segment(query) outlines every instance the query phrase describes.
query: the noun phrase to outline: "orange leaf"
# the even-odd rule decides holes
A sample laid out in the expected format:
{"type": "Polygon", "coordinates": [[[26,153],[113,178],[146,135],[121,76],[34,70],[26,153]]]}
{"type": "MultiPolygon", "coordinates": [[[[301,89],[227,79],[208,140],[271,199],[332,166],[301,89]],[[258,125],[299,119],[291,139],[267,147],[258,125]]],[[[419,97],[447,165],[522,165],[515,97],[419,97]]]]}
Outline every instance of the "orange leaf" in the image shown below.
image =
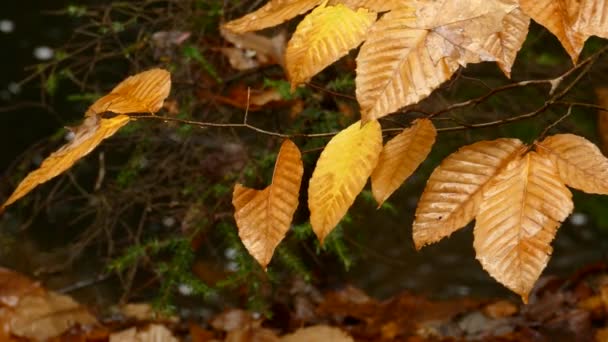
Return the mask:
{"type": "Polygon", "coordinates": [[[115,134],[118,130],[129,122],[129,117],[125,115],[120,115],[109,119],[103,119],[96,116],[88,116],[82,124],[74,129],[75,136],[72,141],[65,145],[45,159],[37,170],[32,171],[21,182],[13,193],[0,209],[0,211],[28,193],[37,186],[60,174],[71,167],[75,162],[89,153],[106,138],[115,134]]]}
{"type": "Polygon", "coordinates": [[[571,212],[573,208],[572,195],[559,177],[555,164],[549,159],[534,152],[530,152],[525,155],[510,162],[491,182],[484,192],[474,230],[474,246],[477,258],[488,273],[503,285],[520,295],[525,303],[528,295],[549,260],[552,250],[550,243],[553,239],[560,224],[571,212]]]}
{"type": "Polygon", "coordinates": [[[435,169],[428,180],[424,191],[418,203],[415,220],[413,224],[413,237],[417,249],[440,240],[468,224],[476,216],[482,199],[482,190],[508,163],[523,152],[523,144],[520,140],[503,138],[491,141],[482,141],[463,147],[443,160],[439,166],[435,169]]]}
{"type": "Polygon", "coordinates": [[[260,264],[264,269],[268,265],[276,247],[284,237],[290,226],[293,216],[298,204],[298,198],[303,169],[300,152],[295,144],[289,140],[285,140],[277,157],[272,182],[265,190],[256,190],[245,187],[237,183],[234,189],[232,202],[235,208],[235,218],[239,231],[239,235],[243,243],[249,252],[260,264]]]}
{"type": "Polygon", "coordinates": [[[380,155],[378,163],[371,176],[372,182],[372,193],[379,206],[411,175],[426,158],[430,152],[436,137],[436,130],[432,123],[429,119],[418,119],[413,122],[412,126],[403,130],[404,131],[392,139],[385,145],[380,155]]]}
{"type": "Polygon", "coordinates": [[[222,26],[226,29],[236,33],[244,33],[259,30],[278,25],[298,15],[306,12],[315,7],[323,2],[323,0],[271,0],[263,6],[255,11],[235,20],[230,21],[222,26]]]}
{"type": "Polygon", "coordinates": [[[604,157],[597,146],[584,138],[571,134],[559,134],[548,137],[541,142],[536,144],[538,153],[554,161],[558,168],[560,177],[566,185],[583,191],[589,193],[604,194],[608,194],[608,159],[604,157]]]}
{"type": "Polygon", "coordinates": [[[170,91],[171,85],[170,73],[163,69],[153,69],[128,77],[120,83],[108,94],[99,99],[89,107],[85,115],[90,116],[107,112],[112,112],[118,114],[143,113],[156,113],[162,106],[170,91]]]}

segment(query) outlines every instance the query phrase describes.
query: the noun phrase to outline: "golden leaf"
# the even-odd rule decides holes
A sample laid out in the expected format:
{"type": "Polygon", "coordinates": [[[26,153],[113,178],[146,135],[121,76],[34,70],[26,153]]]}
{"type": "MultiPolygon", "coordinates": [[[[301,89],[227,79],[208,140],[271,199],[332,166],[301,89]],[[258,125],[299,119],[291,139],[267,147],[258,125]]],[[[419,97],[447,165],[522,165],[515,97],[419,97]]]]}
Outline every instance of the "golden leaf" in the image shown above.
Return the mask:
{"type": "Polygon", "coordinates": [[[430,119],[419,119],[414,121],[411,127],[405,129],[398,135],[389,141],[384,147],[380,155],[378,163],[371,176],[372,184],[372,193],[379,206],[411,175],[426,158],[430,152],[435,141],[436,135],[436,130],[430,119]]]}
{"type": "Polygon", "coordinates": [[[502,69],[508,72],[527,32],[527,21],[517,10],[517,3],[512,0],[473,0],[459,1],[409,0],[386,14],[371,28],[366,41],[362,46],[357,61],[356,95],[361,107],[363,121],[380,118],[403,107],[420,101],[452,76],[459,66],[486,61],[499,61],[502,69]]]}
{"type": "Polygon", "coordinates": [[[411,29],[416,23],[415,8],[408,6],[406,1],[403,6],[388,13],[378,20],[369,33],[366,42],[362,45],[357,60],[356,95],[362,111],[362,121],[367,121],[382,117],[402,107],[419,101],[430,94],[433,90],[450,77],[458,68],[458,63],[445,59],[434,63],[424,43],[429,31],[422,29],[411,29]]]}
{"type": "Polygon", "coordinates": [[[99,99],[89,107],[85,115],[92,116],[106,112],[111,112],[119,114],[142,113],[156,113],[162,106],[170,91],[171,85],[170,73],[163,69],[153,69],[128,77],[120,83],[108,94],[99,99]]]}
{"type": "Polygon", "coordinates": [[[325,0],[271,0],[259,9],[242,17],[224,24],[224,28],[236,33],[243,33],[260,30],[266,28],[278,25],[300,14],[302,14],[322,3],[325,0]]]}
{"type": "Polygon", "coordinates": [[[360,8],[364,8],[372,10],[376,12],[383,12],[395,9],[402,5],[402,0],[333,0],[328,3],[331,5],[343,4],[355,10],[360,8]]]}
{"type": "Polygon", "coordinates": [[[548,137],[541,142],[536,144],[538,152],[543,156],[550,159],[556,164],[561,178],[566,185],[583,191],[589,193],[604,194],[608,194],[608,159],[604,157],[598,147],[594,144],[582,137],[571,134],[559,134],[548,137]]]}
{"type": "Polygon", "coordinates": [[[112,136],[119,129],[129,122],[129,117],[125,115],[119,115],[113,118],[105,119],[95,116],[90,116],[85,119],[83,124],[73,129],[75,136],[69,143],[65,145],[45,159],[37,170],[32,171],[21,182],[13,193],[0,209],[0,211],[28,193],[38,185],[43,183],[67,170],[78,160],[85,156],[89,153],[106,138],[112,136]]]}
{"type": "Polygon", "coordinates": [[[332,138],[321,154],[309,183],[308,196],[308,203],[311,214],[310,221],[314,232],[322,243],[343,217],[365,185],[377,162],[382,147],[381,125],[376,121],[372,121],[362,127],[360,122],[356,122],[332,138]]]}
{"type": "Polygon", "coordinates": [[[234,189],[232,202],[235,208],[235,218],[239,231],[239,235],[243,243],[249,252],[260,264],[264,269],[268,265],[276,247],[284,237],[290,226],[293,215],[298,205],[298,198],[303,171],[303,166],[300,153],[296,145],[289,140],[284,140],[278,155],[271,185],[263,190],[256,190],[237,184],[234,189]]]}
{"type": "Polygon", "coordinates": [[[576,20],[574,26],[575,30],[576,30],[587,37],[594,35],[604,38],[608,38],[608,0],[581,0],[579,6],[576,20]]]}
{"type": "Polygon", "coordinates": [[[490,35],[484,43],[483,48],[496,58],[496,62],[507,77],[510,77],[511,69],[518,51],[520,50],[526,38],[528,31],[530,19],[521,9],[516,8],[504,17],[503,22],[503,27],[502,31],[490,35]]]}
{"type": "Polygon", "coordinates": [[[562,45],[574,62],[576,62],[586,40],[588,36],[583,35],[575,29],[574,26],[579,9],[579,0],[520,0],[520,7],[527,15],[546,28],[558,38],[562,45]]]}
{"type": "Polygon", "coordinates": [[[287,73],[293,88],[298,84],[309,81],[313,76],[346,54],[352,49],[357,47],[363,40],[369,29],[376,19],[376,13],[367,10],[362,8],[355,11],[344,5],[340,4],[336,6],[320,6],[315,9],[301,21],[289,42],[286,51],[285,58],[287,73]]]}
{"type": "Polygon", "coordinates": [[[415,220],[413,224],[413,238],[417,249],[440,240],[468,224],[476,215],[482,200],[482,191],[493,178],[511,161],[522,153],[524,149],[522,142],[516,139],[501,138],[493,141],[482,141],[463,147],[443,160],[441,164],[435,169],[428,180],[417,206],[415,220]]]}
{"type": "Polygon", "coordinates": [[[528,295],[549,260],[552,249],[550,243],[553,239],[560,224],[571,212],[573,208],[572,195],[560,178],[553,162],[535,152],[530,152],[525,155],[512,161],[495,177],[484,191],[474,230],[474,246],[477,258],[488,273],[503,285],[520,295],[526,303],[528,295]]]}

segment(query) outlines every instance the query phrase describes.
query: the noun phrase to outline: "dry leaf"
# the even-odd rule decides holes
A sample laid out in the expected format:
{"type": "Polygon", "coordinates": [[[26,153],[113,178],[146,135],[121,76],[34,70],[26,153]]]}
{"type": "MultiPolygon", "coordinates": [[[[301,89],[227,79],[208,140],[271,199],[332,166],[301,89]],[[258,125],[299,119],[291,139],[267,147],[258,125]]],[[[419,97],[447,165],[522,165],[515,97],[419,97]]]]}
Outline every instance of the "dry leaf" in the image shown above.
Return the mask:
{"type": "Polygon", "coordinates": [[[280,340],[282,342],[306,342],[315,341],[348,342],[354,342],[353,338],[340,329],[335,327],[320,325],[297,329],[294,333],[282,336],[280,340]]]}
{"type": "Polygon", "coordinates": [[[74,128],[74,139],[59,149],[44,160],[38,169],[31,172],[21,182],[13,193],[0,208],[0,211],[25,195],[38,185],[43,183],[67,170],[77,161],[89,153],[106,138],[112,136],[119,129],[129,122],[129,117],[125,115],[120,115],[110,119],[104,119],[97,116],[90,116],[86,118],[82,125],[74,128]]]}
{"type": "Polygon", "coordinates": [[[403,2],[402,0],[332,0],[328,3],[331,5],[343,4],[351,8],[356,10],[360,8],[364,8],[378,12],[383,12],[398,8],[398,6],[401,6],[403,2]]]}
{"type": "Polygon", "coordinates": [[[31,295],[22,298],[10,316],[9,323],[11,333],[18,336],[39,340],[44,340],[58,336],[62,334],[75,325],[78,324],[85,326],[97,324],[97,320],[86,309],[81,306],[70,297],[50,292],[49,292],[44,295],[31,295]]]}
{"type": "Polygon", "coordinates": [[[525,303],[536,281],[547,264],[552,251],[551,243],[560,224],[571,212],[573,208],[572,195],[560,178],[556,167],[552,161],[535,152],[530,152],[525,155],[510,162],[491,182],[483,192],[483,199],[476,218],[474,246],[477,258],[488,273],[503,285],[520,295],[525,303]]]}
{"type": "Polygon", "coordinates": [[[235,208],[235,218],[239,231],[239,235],[243,243],[249,252],[260,264],[264,269],[268,265],[276,247],[289,229],[293,216],[298,204],[298,198],[303,169],[301,155],[296,145],[289,140],[285,140],[278,155],[271,185],[263,190],[255,190],[237,184],[234,189],[232,202],[235,208]]]}
{"type": "Polygon", "coordinates": [[[4,306],[15,307],[24,296],[33,295],[43,295],[45,291],[41,287],[39,283],[34,281],[23,275],[6,268],[0,267],[0,304],[4,306]]]}
{"type": "Polygon", "coordinates": [[[162,108],[163,103],[169,94],[171,87],[171,77],[169,72],[163,69],[153,69],[128,77],[120,83],[108,94],[99,99],[89,107],[85,115],[92,116],[106,112],[110,112],[118,114],[145,113],[155,113],[162,108]]]}
{"type": "Polygon", "coordinates": [[[229,332],[241,328],[246,327],[259,326],[258,322],[254,320],[250,312],[245,310],[237,309],[229,309],[214,317],[210,323],[214,329],[229,332]]]}
{"type": "Polygon", "coordinates": [[[602,154],[598,147],[584,138],[571,134],[558,134],[553,136],[548,137],[541,142],[536,144],[538,152],[555,163],[559,171],[559,175],[565,184],[588,193],[604,194],[608,194],[608,160],[602,154]]]}
{"type": "Polygon", "coordinates": [[[288,44],[285,56],[287,73],[293,89],[297,85],[308,81],[326,67],[345,55],[352,49],[357,47],[363,40],[369,29],[376,19],[376,13],[367,10],[362,8],[355,11],[346,6],[339,4],[335,6],[320,6],[315,9],[300,22],[288,44]]]}
{"type": "Polygon", "coordinates": [[[310,221],[314,232],[322,243],[327,236],[335,227],[345,214],[363,188],[376,165],[382,148],[381,125],[376,121],[372,121],[362,127],[360,122],[355,123],[332,138],[319,157],[309,185],[308,194],[308,203],[311,214],[310,221]]]}
{"type": "Polygon", "coordinates": [[[595,35],[608,39],[608,1],[604,0],[520,0],[521,9],[534,20],[548,29],[551,33],[555,35],[569,55],[575,64],[577,60],[585,42],[590,36],[595,35]]]}
{"type": "Polygon", "coordinates": [[[392,139],[385,145],[379,157],[378,163],[371,176],[372,184],[372,193],[379,206],[411,175],[426,158],[430,152],[435,141],[436,135],[436,130],[430,119],[418,119],[413,122],[412,126],[403,130],[404,131],[392,139]]]}
{"type": "Polygon", "coordinates": [[[417,249],[440,240],[468,224],[477,214],[482,198],[482,190],[494,176],[512,160],[524,151],[524,147],[520,140],[503,138],[492,141],[482,141],[463,147],[443,160],[441,164],[434,170],[428,180],[424,191],[418,203],[415,220],[413,224],[413,237],[417,249]]]}
{"type": "Polygon", "coordinates": [[[280,341],[276,334],[271,330],[266,328],[256,327],[241,327],[241,328],[231,331],[228,333],[224,342],[278,342],[280,341]]]}
{"type": "Polygon", "coordinates": [[[134,327],[110,335],[109,341],[112,342],[178,342],[179,340],[175,337],[173,335],[169,329],[163,325],[157,324],[151,324],[146,329],[139,331],[134,327]]]}
{"type": "Polygon", "coordinates": [[[224,24],[222,27],[236,33],[242,33],[259,30],[280,24],[300,14],[305,13],[323,2],[323,0],[271,0],[257,10],[242,17],[224,24]]]}
{"type": "Polygon", "coordinates": [[[222,27],[220,30],[222,37],[237,47],[235,48],[219,48],[227,56],[232,67],[238,70],[245,70],[262,65],[275,64],[284,64],[284,56],[286,44],[286,37],[285,30],[271,37],[268,37],[253,33],[237,34],[222,27]]]}

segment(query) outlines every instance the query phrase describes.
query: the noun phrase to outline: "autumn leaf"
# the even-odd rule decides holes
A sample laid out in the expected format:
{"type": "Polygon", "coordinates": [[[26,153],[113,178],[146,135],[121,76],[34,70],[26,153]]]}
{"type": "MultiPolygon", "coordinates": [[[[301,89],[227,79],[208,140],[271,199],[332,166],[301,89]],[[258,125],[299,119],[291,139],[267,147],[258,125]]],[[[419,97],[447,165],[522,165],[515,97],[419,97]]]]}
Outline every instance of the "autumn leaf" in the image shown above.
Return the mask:
{"type": "Polygon", "coordinates": [[[520,0],[521,9],[529,16],[547,29],[556,36],[575,64],[585,43],[590,36],[595,35],[604,38],[608,38],[608,1],[604,0],[520,0]]]}
{"type": "Polygon", "coordinates": [[[313,230],[321,242],[329,235],[345,214],[363,188],[376,165],[382,148],[381,125],[376,121],[372,121],[362,127],[361,122],[356,122],[332,138],[319,157],[309,185],[308,194],[308,203],[311,214],[310,220],[313,230]]]}
{"type": "Polygon", "coordinates": [[[378,163],[371,176],[372,184],[372,193],[379,206],[411,175],[426,158],[430,152],[436,137],[436,130],[430,119],[419,119],[414,121],[411,127],[405,129],[398,135],[389,141],[384,147],[379,157],[378,163]]]}
{"type": "Polygon", "coordinates": [[[443,160],[430,176],[418,204],[413,225],[413,237],[416,248],[419,249],[425,245],[437,242],[463,227],[471,221],[477,213],[482,200],[482,190],[508,163],[522,153],[524,149],[522,142],[516,139],[501,138],[493,141],[482,141],[463,147],[443,160]]]}
{"type": "Polygon", "coordinates": [[[322,3],[325,0],[271,0],[259,9],[240,18],[224,24],[224,28],[236,33],[243,33],[260,30],[266,28],[278,25],[300,14],[302,14],[322,3]]]}
{"type": "Polygon", "coordinates": [[[518,7],[516,1],[504,1],[494,0],[482,2],[471,0],[457,2],[444,0],[440,1],[419,0],[421,1],[405,1],[402,5],[386,14],[373,26],[360,50],[357,60],[356,95],[361,107],[363,121],[380,118],[405,106],[416,103],[426,97],[435,89],[452,76],[459,66],[486,61],[497,61],[508,75],[516,53],[526,36],[528,25],[528,19],[517,11],[518,7]]]}
{"type": "Polygon", "coordinates": [[[90,116],[85,119],[82,125],[74,128],[74,138],[69,143],[65,145],[45,159],[37,170],[31,172],[21,182],[13,193],[0,208],[0,211],[25,195],[38,185],[43,183],[67,170],[77,161],[88,154],[105,139],[115,134],[118,130],[129,122],[129,117],[125,115],[119,115],[109,119],[100,118],[97,116],[90,116]]]}
{"type": "Polygon", "coordinates": [[[376,19],[376,13],[367,10],[362,8],[355,11],[343,5],[339,4],[335,6],[326,6],[322,5],[316,8],[301,21],[288,44],[285,56],[287,73],[293,89],[297,85],[308,81],[316,74],[346,54],[362,42],[369,29],[376,19]]]}
{"type": "Polygon", "coordinates": [[[170,73],[163,69],[153,69],[128,77],[120,83],[108,94],[99,99],[90,106],[85,115],[92,116],[106,112],[110,112],[118,114],[145,113],[155,113],[160,110],[171,89],[171,82],[170,73]]]}
{"type": "Polygon", "coordinates": [[[264,269],[268,265],[276,247],[284,237],[290,226],[293,216],[298,204],[298,198],[303,169],[301,155],[296,145],[289,140],[285,140],[277,157],[272,182],[265,190],[255,190],[237,184],[234,189],[232,202],[235,208],[235,218],[241,240],[249,252],[260,264],[264,269]]]}
{"type": "MultiPolygon", "coordinates": [[[[597,110],[597,133],[599,137],[601,144],[601,149],[604,155],[608,155],[608,112],[604,110],[597,110]]],[[[603,108],[608,108],[608,87],[599,87],[595,89],[598,105],[603,108]]]]}
{"type": "Polygon", "coordinates": [[[548,137],[541,142],[536,144],[539,154],[551,160],[556,164],[561,178],[565,184],[571,187],[588,193],[603,194],[608,194],[608,159],[604,156],[596,145],[582,137],[571,134],[559,134],[548,137]]]}
{"type": "Polygon", "coordinates": [[[528,295],[549,260],[552,250],[550,243],[553,239],[560,224],[571,212],[573,208],[572,195],[559,177],[555,164],[549,159],[542,156],[535,152],[531,152],[510,162],[491,182],[483,192],[483,199],[476,218],[474,246],[477,258],[488,273],[503,285],[520,295],[525,303],[528,295]]]}
{"type": "Polygon", "coordinates": [[[356,10],[362,8],[368,9],[377,12],[382,12],[397,8],[402,5],[403,1],[401,0],[333,0],[328,3],[331,5],[343,4],[351,8],[356,10]]]}
{"type": "Polygon", "coordinates": [[[293,333],[282,336],[280,342],[298,342],[321,341],[344,342],[352,342],[355,340],[339,328],[323,325],[318,325],[298,329],[293,333]]]}

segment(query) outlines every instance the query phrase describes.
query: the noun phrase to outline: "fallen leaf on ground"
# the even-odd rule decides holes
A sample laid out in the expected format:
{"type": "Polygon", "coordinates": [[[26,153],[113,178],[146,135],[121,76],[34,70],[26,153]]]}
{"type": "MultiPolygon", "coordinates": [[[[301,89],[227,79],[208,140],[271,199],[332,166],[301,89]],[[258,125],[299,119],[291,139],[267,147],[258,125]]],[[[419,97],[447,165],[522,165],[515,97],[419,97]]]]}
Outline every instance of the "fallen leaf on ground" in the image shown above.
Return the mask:
{"type": "Polygon", "coordinates": [[[163,325],[157,324],[152,324],[147,327],[138,331],[138,329],[134,327],[110,335],[109,341],[112,342],[176,342],[180,341],[163,325]]]}
{"type": "Polygon", "coordinates": [[[353,338],[340,329],[335,327],[321,325],[315,326],[298,329],[294,333],[282,336],[280,340],[282,342],[299,342],[320,341],[343,342],[354,342],[353,338]]]}

